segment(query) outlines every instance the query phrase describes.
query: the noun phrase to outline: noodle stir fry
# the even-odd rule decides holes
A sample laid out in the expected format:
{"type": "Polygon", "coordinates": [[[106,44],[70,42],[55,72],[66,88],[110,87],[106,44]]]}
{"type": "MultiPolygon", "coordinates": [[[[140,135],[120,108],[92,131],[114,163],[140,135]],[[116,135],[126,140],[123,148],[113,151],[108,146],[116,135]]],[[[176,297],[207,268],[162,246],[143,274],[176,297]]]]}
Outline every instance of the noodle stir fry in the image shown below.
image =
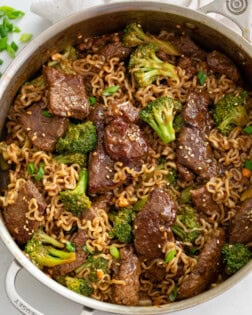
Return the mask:
{"type": "Polygon", "coordinates": [[[6,135],[0,144],[2,176],[6,177],[7,186],[2,189],[0,199],[3,217],[9,231],[26,255],[42,270],[58,282],[77,293],[110,303],[126,305],[160,305],[194,296],[219,284],[243,267],[251,258],[252,232],[252,148],[251,125],[252,121],[251,94],[244,89],[241,76],[235,65],[227,56],[217,51],[204,51],[186,35],[162,31],[157,35],[145,33],[139,24],[132,23],[119,33],[86,38],[79,44],[52,55],[37,77],[23,84],[10,109],[5,126],[6,135]]]}

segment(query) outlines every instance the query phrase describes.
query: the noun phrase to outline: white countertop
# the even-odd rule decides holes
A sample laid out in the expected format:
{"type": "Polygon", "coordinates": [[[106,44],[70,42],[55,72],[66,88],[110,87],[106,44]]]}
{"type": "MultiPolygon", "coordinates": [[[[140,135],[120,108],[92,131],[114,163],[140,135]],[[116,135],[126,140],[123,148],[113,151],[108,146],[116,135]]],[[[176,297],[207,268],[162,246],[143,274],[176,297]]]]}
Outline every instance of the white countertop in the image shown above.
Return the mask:
{"type": "MultiPolygon", "coordinates": [[[[82,309],[81,305],[72,302],[60,296],[40,283],[35,279],[26,271],[22,270],[18,275],[16,283],[17,289],[21,296],[35,308],[46,315],[79,315],[82,309]]],[[[234,287],[223,294],[208,302],[187,310],[176,312],[176,315],[221,315],[225,314],[232,315],[248,315],[252,314],[252,300],[251,296],[252,290],[252,273],[249,276],[242,280],[234,287]]],[[[49,26],[49,22],[33,14],[29,11],[31,0],[1,0],[0,5],[8,5],[25,11],[26,15],[20,21],[18,25],[22,28],[22,32],[33,33],[34,37],[49,26]]],[[[20,314],[9,301],[5,291],[5,276],[9,266],[14,259],[0,239],[0,315],[16,315],[20,314]]],[[[1,54],[0,59],[4,59],[5,62],[0,71],[3,71],[10,61],[8,57],[1,54]]],[[[105,313],[96,311],[94,315],[105,315],[105,313]]]]}

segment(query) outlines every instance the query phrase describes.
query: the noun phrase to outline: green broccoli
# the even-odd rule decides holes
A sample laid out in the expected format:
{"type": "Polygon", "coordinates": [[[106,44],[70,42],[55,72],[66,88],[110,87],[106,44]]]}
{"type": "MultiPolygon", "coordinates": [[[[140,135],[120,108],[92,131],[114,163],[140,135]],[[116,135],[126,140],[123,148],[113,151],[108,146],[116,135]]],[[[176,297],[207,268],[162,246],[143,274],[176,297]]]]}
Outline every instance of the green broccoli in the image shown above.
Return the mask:
{"type": "Polygon", "coordinates": [[[109,214],[109,218],[113,225],[112,229],[110,233],[111,237],[116,238],[121,242],[124,243],[128,243],[132,242],[133,237],[132,232],[132,221],[134,220],[135,216],[135,212],[130,208],[122,208],[121,210],[112,212],[109,214]]]}
{"type": "Polygon", "coordinates": [[[61,164],[61,163],[69,165],[72,164],[79,164],[80,167],[85,167],[87,163],[87,158],[86,154],[78,153],[70,153],[68,154],[57,155],[55,158],[55,159],[57,162],[57,163],[61,164]]]}
{"type": "Polygon", "coordinates": [[[248,121],[248,115],[245,106],[247,94],[246,91],[242,91],[238,96],[232,93],[226,95],[221,99],[217,103],[213,111],[213,117],[216,127],[223,135],[227,136],[235,126],[244,127],[248,121]]]}
{"type": "Polygon", "coordinates": [[[85,154],[85,153],[93,151],[96,145],[97,141],[97,137],[96,128],[91,121],[86,121],[88,122],[77,124],[70,124],[66,136],[63,138],[59,138],[59,139],[56,145],[56,152],[64,154],[71,153],[81,153],[85,154]]]}
{"type": "Polygon", "coordinates": [[[88,174],[86,169],[82,169],[79,174],[79,178],[78,182],[76,186],[73,190],[69,190],[61,191],[60,194],[60,199],[64,205],[64,206],[66,210],[71,212],[75,215],[77,216],[82,213],[83,210],[91,207],[91,202],[89,198],[86,194],[87,184],[88,178],[88,174]]]}
{"type": "Polygon", "coordinates": [[[79,278],[67,276],[58,276],[56,280],[60,283],[65,286],[69,289],[75,292],[85,296],[89,296],[93,293],[93,289],[90,285],[90,284],[88,280],[83,278],[79,278]]]}
{"type": "Polygon", "coordinates": [[[76,273],[79,273],[86,268],[90,269],[89,270],[89,272],[87,276],[88,280],[92,282],[97,282],[100,278],[100,272],[103,274],[108,274],[109,271],[108,260],[101,256],[89,255],[87,261],[86,261],[80,266],[76,269],[75,270],[76,273]]]}
{"type": "Polygon", "coordinates": [[[237,244],[225,244],[222,249],[223,259],[223,261],[225,265],[225,273],[228,275],[232,275],[248,263],[252,256],[252,254],[250,250],[243,244],[235,243],[237,244]]]}
{"type": "Polygon", "coordinates": [[[181,192],[179,200],[180,205],[181,204],[186,204],[191,203],[191,190],[194,188],[191,186],[187,186],[189,187],[184,188],[181,192]]]}
{"type": "Polygon", "coordinates": [[[145,108],[140,111],[140,118],[151,126],[155,131],[158,135],[161,140],[166,144],[175,140],[176,136],[175,135],[175,131],[173,127],[173,120],[176,112],[181,110],[182,106],[180,102],[176,100],[169,97],[164,96],[157,99],[147,104],[145,108]]]}
{"type": "Polygon", "coordinates": [[[166,180],[168,184],[173,186],[176,185],[177,181],[177,177],[178,175],[176,169],[168,167],[168,168],[165,166],[167,161],[166,158],[161,156],[159,159],[157,167],[157,169],[163,170],[167,170],[167,174],[165,175],[164,176],[165,181],[166,180]]]}
{"type": "Polygon", "coordinates": [[[184,123],[184,121],[182,116],[180,113],[176,115],[173,122],[173,128],[174,128],[176,133],[179,132],[182,127],[184,123]]]}
{"type": "Polygon", "coordinates": [[[159,39],[155,36],[150,34],[145,34],[140,24],[136,23],[132,23],[128,25],[127,25],[124,31],[123,41],[125,46],[128,47],[134,47],[145,44],[150,43],[154,44],[160,49],[166,53],[170,55],[180,55],[179,51],[168,41],[166,41],[159,39]]]}
{"type": "Polygon", "coordinates": [[[181,206],[176,216],[176,218],[175,222],[171,227],[172,230],[175,235],[179,237],[182,241],[194,243],[194,241],[198,238],[201,233],[200,230],[201,226],[199,222],[198,221],[195,211],[195,209],[187,205],[181,206]]]}
{"type": "Polygon", "coordinates": [[[145,87],[151,84],[160,76],[170,77],[173,78],[177,78],[177,74],[175,68],[175,66],[158,58],[156,54],[157,48],[154,44],[150,44],[140,46],[131,54],[129,64],[129,70],[133,75],[135,80],[140,87],[145,87]]]}
{"type": "Polygon", "coordinates": [[[62,249],[66,246],[47,234],[40,229],[34,233],[32,237],[27,243],[24,250],[25,253],[28,254],[32,261],[36,264],[41,268],[46,267],[52,267],[63,264],[74,262],[76,259],[76,252],[68,252],[62,249]]]}

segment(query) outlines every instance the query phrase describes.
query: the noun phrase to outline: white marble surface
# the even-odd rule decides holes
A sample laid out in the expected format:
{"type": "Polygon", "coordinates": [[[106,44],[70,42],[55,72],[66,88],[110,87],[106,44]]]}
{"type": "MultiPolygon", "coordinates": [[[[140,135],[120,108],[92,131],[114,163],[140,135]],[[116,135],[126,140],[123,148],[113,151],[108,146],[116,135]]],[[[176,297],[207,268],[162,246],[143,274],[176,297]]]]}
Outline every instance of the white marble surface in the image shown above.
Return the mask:
{"type": "MultiPolygon", "coordinates": [[[[18,291],[24,299],[37,309],[46,315],[77,315],[81,313],[82,308],[81,306],[62,297],[41,284],[26,271],[22,270],[17,278],[16,285],[18,291]]],[[[221,315],[225,314],[232,315],[248,315],[252,314],[252,300],[251,296],[252,288],[252,274],[242,280],[234,287],[215,299],[188,310],[176,312],[176,315],[221,315]]],[[[0,5],[9,5],[27,12],[24,18],[20,20],[19,24],[23,32],[33,33],[34,37],[49,26],[49,22],[37,16],[29,11],[31,0],[1,0],[0,5]]],[[[5,292],[5,276],[9,266],[14,259],[0,239],[0,315],[16,315],[21,314],[11,304],[8,299],[5,292]]],[[[7,55],[1,54],[0,59],[4,59],[5,62],[0,71],[4,70],[10,61],[7,55]]],[[[105,313],[96,311],[95,315],[105,315],[105,313]]]]}

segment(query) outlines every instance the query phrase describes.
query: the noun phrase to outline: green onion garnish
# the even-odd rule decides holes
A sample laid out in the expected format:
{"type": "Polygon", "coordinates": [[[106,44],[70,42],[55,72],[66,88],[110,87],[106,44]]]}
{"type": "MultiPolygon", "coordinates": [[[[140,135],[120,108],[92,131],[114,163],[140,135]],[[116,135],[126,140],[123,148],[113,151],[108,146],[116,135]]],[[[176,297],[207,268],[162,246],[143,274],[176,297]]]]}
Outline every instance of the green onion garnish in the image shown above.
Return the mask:
{"type": "Polygon", "coordinates": [[[40,180],[41,180],[44,174],[44,163],[40,163],[39,166],[38,170],[35,176],[34,175],[35,180],[39,181],[40,180]]]}
{"type": "Polygon", "coordinates": [[[168,263],[175,257],[177,252],[176,249],[174,249],[170,250],[166,255],[165,258],[165,262],[168,263]]]}
{"type": "Polygon", "coordinates": [[[199,71],[197,75],[197,77],[201,86],[203,86],[206,81],[207,77],[206,73],[203,71],[199,71]]]}
{"type": "Polygon", "coordinates": [[[31,40],[32,36],[32,34],[28,33],[25,33],[21,34],[21,35],[19,39],[19,41],[25,43],[25,42],[29,42],[31,40]]]}
{"type": "Polygon", "coordinates": [[[95,104],[96,102],[96,98],[92,96],[88,98],[89,102],[89,103],[91,106],[95,104]]]}
{"type": "Polygon", "coordinates": [[[103,90],[103,91],[102,95],[104,96],[108,96],[112,95],[119,90],[120,86],[116,85],[117,86],[111,86],[103,90]]]}
{"type": "Polygon", "coordinates": [[[117,259],[121,258],[120,257],[120,253],[117,247],[116,247],[112,245],[111,245],[109,249],[110,251],[111,256],[117,259]]]}
{"type": "Polygon", "coordinates": [[[33,175],[35,172],[35,166],[33,162],[29,162],[31,163],[28,163],[27,167],[27,171],[29,175],[33,175]]]}

